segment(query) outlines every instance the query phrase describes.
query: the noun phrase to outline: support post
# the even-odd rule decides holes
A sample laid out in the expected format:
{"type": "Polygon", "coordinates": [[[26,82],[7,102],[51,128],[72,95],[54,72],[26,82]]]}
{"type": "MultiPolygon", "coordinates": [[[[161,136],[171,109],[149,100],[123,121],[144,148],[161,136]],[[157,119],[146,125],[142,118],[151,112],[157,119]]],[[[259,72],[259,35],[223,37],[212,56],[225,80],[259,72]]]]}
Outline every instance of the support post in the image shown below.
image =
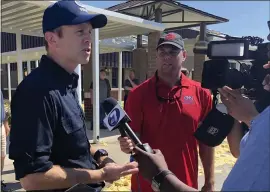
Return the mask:
{"type": "Polygon", "coordinates": [[[36,69],[39,65],[39,60],[36,60],[35,63],[35,64],[36,69]]]}
{"type": "Polygon", "coordinates": [[[21,46],[21,35],[20,33],[16,33],[16,40],[17,56],[17,69],[18,85],[19,85],[23,79],[23,73],[22,58],[21,49],[22,51],[21,46]]]}
{"type": "Polygon", "coordinates": [[[93,88],[93,139],[94,143],[99,143],[100,135],[100,112],[99,93],[99,29],[94,29],[92,33],[92,64],[93,88]]]}
{"type": "Polygon", "coordinates": [[[81,83],[81,64],[77,64],[79,65],[75,68],[75,71],[78,75],[79,76],[78,81],[78,85],[76,90],[78,98],[79,103],[81,106],[82,102],[82,98],[81,93],[82,93],[81,86],[82,88],[81,83]]]}
{"type": "Polygon", "coordinates": [[[31,66],[30,61],[27,61],[27,74],[28,76],[31,72],[31,66]]]}
{"type": "Polygon", "coordinates": [[[10,67],[10,63],[7,64],[8,76],[8,98],[10,102],[11,100],[11,76],[10,67]]]}
{"type": "Polygon", "coordinates": [[[122,98],[122,70],[123,72],[122,67],[122,52],[119,52],[119,56],[118,71],[118,100],[119,104],[121,104],[122,98]]]}

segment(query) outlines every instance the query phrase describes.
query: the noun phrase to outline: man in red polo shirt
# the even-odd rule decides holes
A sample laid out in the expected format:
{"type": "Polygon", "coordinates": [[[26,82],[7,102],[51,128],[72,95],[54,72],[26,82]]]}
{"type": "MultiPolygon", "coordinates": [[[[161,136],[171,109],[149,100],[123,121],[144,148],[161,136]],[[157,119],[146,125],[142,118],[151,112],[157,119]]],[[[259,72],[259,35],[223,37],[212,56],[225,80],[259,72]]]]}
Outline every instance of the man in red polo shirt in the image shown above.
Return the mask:
{"type": "MultiPolygon", "coordinates": [[[[126,104],[125,109],[132,121],[130,125],[133,130],[139,136],[143,143],[148,143],[153,148],[160,149],[164,155],[169,168],[181,181],[194,188],[198,188],[198,151],[197,146],[199,146],[199,154],[203,165],[205,176],[205,184],[202,191],[214,191],[214,149],[206,146],[201,143],[198,144],[193,134],[197,128],[199,123],[203,120],[211,109],[212,101],[210,92],[202,88],[199,83],[188,78],[181,73],[182,63],[185,61],[187,54],[184,48],[184,43],[182,37],[175,33],[169,33],[162,36],[158,42],[157,51],[157,70],[154,76],[132,90],[131,90],[126,104]]],[[[146,181],[139,175],[140,177],[132,176],[132,192],[152,192],[151,184],[146,181]]],[[[121,150],[126,153],[130,153],[133,149],[133,143],[128,137],[119,137],[121,150]]]]}

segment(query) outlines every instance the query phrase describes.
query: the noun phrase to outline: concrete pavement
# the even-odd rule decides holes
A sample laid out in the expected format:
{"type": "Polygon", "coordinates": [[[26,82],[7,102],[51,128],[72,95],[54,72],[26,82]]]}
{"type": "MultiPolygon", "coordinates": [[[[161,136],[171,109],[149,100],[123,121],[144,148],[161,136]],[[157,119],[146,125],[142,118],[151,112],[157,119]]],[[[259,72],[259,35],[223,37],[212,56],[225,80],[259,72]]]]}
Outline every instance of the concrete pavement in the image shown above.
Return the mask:
{"type": "MultiPolygon", "coordinates": [[[[112,132],[110,132],[106,130],[101,130],[100,133],[101,142],[98,145],[94,144],[95,146],[106,149],[109,153],[112,158],[119,164],[123,164],[129,161],[129,155],[125,154],[120,151],[120,148],[117,139],[118,135],[119,137],[119,133],[117,130],[112,132]]],[[[7,184],[8,187],[14,189],[14,191],[24,191],[21,187],[19,182],[15,180],[15,176],[14,172],[13,163],[10,159],[7,158],[5,162],[4,172],[3,173],[2,178],[7,184]]],[[[231,169],[232,165],[233,164],[223,163],[217,163],[217,166],[215,172],[215,190],[220,191],[221,188],[224,181],[231,169]]],[[[204,182],[204,178],[203,176],[201,163],[200,162],[199,169],[199,187],[201,188],[204,182]]],[[[87,133],[90,140],[92,139],[92,131],[87,130],[87,133]]],[[[222,151],[218,153],[222,153],[220,158],[222,158],[223,153],[229,153],[227,152],[229,151],[225,152],[222,151]]]]}

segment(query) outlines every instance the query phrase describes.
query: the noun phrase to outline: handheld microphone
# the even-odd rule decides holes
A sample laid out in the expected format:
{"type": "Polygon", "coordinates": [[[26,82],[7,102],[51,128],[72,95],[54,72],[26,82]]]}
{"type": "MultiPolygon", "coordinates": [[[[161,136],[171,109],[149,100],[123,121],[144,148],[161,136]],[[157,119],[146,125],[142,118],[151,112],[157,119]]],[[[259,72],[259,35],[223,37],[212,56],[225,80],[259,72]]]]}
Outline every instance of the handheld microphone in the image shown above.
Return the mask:
{"type": "Polygon", "coordinates": [[[142,149],[143,150],[150,153],[154,153],[152,149],[149,145],[148,143],[143,144],[133,131],[128,124],[131,120],[125,112],[114,98],[111,97],[106,99],[102,102],[102,106],[106,114],[106,116],[103,121],[105,126],[111,131],[118,128],[120,132],[122,137],[129,136],[129,137],[134,143],[136,145],[142,149]]]}

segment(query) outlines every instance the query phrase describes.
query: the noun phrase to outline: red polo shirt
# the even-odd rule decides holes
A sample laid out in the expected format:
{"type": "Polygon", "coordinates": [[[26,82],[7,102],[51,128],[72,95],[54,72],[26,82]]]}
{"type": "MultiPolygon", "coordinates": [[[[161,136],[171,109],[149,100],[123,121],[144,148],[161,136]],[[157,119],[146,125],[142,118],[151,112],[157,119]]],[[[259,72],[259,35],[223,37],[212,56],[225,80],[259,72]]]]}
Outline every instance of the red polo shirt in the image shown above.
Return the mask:
{"type": "MultiPolygon", "coordinates": [[[[198,126],[198,123],[203,120],[210,110],[212,103],[211,95],[208,90],[201,88],[200,84],[188,78],[182,74],[182,90],[179,86],[169,87],[160,79],[157,84],[155,76],[147,80],[132,90],[129,94],[125,109],[132,121],[130,125],[134,132],[139,133],[143,143],[149,143],[152,148],[161,150],[165,158],[169,168],[181,181],[194,188],[198,188],[198,160],[197,141],[193,135],[198,126]],[[176,98],[174,102],[160,102],[156,95],[156,84],[158,88],[158,95],[166,98],[171,97],[176,98]]],[[[139,184],[141,188],[141,192],[148,192],[153,191],[151,188],[151,184],[147,182],[139,175],[139,183],[135,174],[132,178],[132,191],[137,192],[139,184]]]]}

